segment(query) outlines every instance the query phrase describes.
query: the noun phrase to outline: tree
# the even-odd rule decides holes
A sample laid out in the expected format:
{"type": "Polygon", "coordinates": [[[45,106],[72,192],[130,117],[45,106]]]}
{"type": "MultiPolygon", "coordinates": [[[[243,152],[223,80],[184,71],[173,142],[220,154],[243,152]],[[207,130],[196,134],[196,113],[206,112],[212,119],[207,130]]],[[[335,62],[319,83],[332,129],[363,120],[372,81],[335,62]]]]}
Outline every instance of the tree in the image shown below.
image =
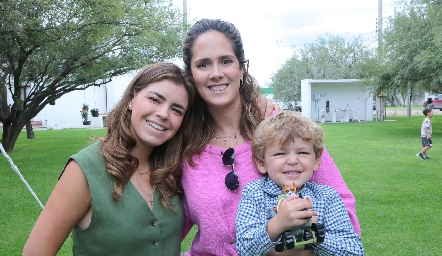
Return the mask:
{"type": "Polygon", "coordinates": [[[113,0],[69,0],[65,1],[49,0],[32,1],[28,0],[12,0],[10,1],[0,1],[0,80],[0,120],[3,124],[2,144],[6,151],[12,150],[22,128],[49,103],[74,90],[83,90],[92,86],[99,86],[110,82],[113,77],[138,69],[150,63],[177,57],[181,48],[182,20],[178,11],[169,1],[113,0]],[[7,90],[13,99],[23,99],[24,107],[23,111],[14,109],[15,103],[8,104],[7,90]]]}
{"type": "Polygon", "coordinates": [[[328,34],[326,37],[319,37],[315,42],[306,44],[285,63],[276,73],[272,78],[271,87],[274,87],[274,99],[286,102],[300,99],[300,85],[302,79],[352,79],[359,78],[364,71],[364,67],[372,62],[375,57],[373,49],[363,43],[361,39],[357,38],[352,41],[348,41],[338,35],[334,36],[328,34]]]}
{"type": "Polygon", "coordinates": [[[401,1],[389,23],[385,31],[384,58],[378,71],[373,77],[381,85],[381,89],[391,90],[393,89],[418,91],[421,90],[437,93],[442,92],[442,39],[440,35],[442,34],[442,1],[432,0],[413,0],[409,1],[401,1]]]}
{"type": "Polygon", "coordinates": [[[306,65],[303,64],[299,57],[295,55],[290,59],[275,73],[271,79],[272,81],[270,86],[274,88],[274,94],[273,98],[279,101],[288,102],[300,99],[300,82],[302,78],[307,74],[306,65]]]}

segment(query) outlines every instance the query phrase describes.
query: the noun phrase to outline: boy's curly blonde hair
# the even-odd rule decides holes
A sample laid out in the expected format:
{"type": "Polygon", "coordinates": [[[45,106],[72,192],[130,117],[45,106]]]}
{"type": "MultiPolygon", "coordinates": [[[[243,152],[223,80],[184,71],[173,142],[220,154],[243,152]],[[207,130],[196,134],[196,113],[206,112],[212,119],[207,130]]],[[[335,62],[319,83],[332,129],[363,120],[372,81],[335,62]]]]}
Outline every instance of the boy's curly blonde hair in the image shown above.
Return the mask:
{"type": "Polygon", "coordinates": [[[297,112],[293,111],[283,111],[266,119],[260,123],[255,131],[252,143],[252,149],[253,159],[256,165],[264,165],[264,157],[265,151],[268,145],[274,143],[278,143],[283,147],[293,142],[297,137],[307,142],[312,144],[315,153],[316,159],[319,159],[322,154],[324,148],[323,139],[323,131],[321,127],[308,118],[303,116],[297,112]]]}

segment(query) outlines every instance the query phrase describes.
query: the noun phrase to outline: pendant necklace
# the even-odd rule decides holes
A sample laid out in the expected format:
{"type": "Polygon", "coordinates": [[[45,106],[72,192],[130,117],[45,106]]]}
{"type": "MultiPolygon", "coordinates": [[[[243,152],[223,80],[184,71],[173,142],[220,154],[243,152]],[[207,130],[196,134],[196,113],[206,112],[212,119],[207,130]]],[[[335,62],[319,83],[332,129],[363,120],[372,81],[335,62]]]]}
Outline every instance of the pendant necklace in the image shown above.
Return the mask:
{"type": "Polygon", "coordinates": [[[152,208],[153,208],[153,204],[154,200],[153,199],[153,195],[155,190],[154,188],[151,194],[148,194],[143,188],[139,182],[136,176],[137,175],[133,175],[134,178],[140,188],[143,192],[144,194],[148,196],[149,200],[148,202],[151,207],[152,208]]]}
{"type": "Polygon", "coordinates": [[[237,137],[238,139],[237,132],[236,132],[233,134],[227,137],[225,136],[221,136],[223,135],[217,134],[219,133],[215,131],[215,139],[217,140],[221,140],[222,138],[223,142],[223,146],[226,147],[227,140],[228,138],[233,139],[235,139],[235,146],[237,146],[238,142],[237,137]]]}
{"type": "Polygon", "coordinates": [[[139,172],[140,175],[144,175],[150,173],[150,171],[145,171],[147,172],[142,173],[144,172],[139,172]]]}

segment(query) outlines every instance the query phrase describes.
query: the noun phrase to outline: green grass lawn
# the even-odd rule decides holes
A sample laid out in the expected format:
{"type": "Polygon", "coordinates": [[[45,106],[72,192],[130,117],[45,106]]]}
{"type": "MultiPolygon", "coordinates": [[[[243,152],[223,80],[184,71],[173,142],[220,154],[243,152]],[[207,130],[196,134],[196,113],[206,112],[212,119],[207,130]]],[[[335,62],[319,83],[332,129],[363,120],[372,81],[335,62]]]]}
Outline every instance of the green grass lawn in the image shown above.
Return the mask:
{"type": "Polygon", "coordinates": [[[435,147],[429,150],[428,155],[433,159],[426,161],[421,161],[415,155],[421,148],[420,137],[420,126],[424,115],[410,117],[395,117],[395,121],[363,123],[332,124],[323,126],[326,132],[326,146],[343,175],[347,184],[354,194],[357,200],[357,209],[362,231],[362,239],[367,255],[438,255],[442,247],[438,240],[430,238],[433,232],[437,238],[441,231],[441,190],[442,175],[441,171],[442,157],[442,145],[437,142],[442,140],[442,133],[440,128],[442,124],[442,116],[434,115],[432,119],[435,147]]]}
{"type": "MultiPolygon", "coordinates": [[[[397,116],[393,118],[387,116],[386,122],[374,122],[322,124],[325,131],[326,146],[341,172],[347,184],[357,199],[357,211],[362,231],[362,240],[367,255],[439,255],[442,245],[439,241],[442,225],[441,200],[442,188],[442,142],[442,115],[435,114],[432,119],[434,148],[430,149],[428,155],[433,159],[425,161],[420,160],[414,155],[421,149],[420,130],[423,115],[408,117],[397,116]]],[[[70,130],[43,130],[35,131],[36,139],[27,141],[25,133],[21,134],[13,152],[9,154],[12,159],[41,201],[45,203],[57,180],[59,174],[69,156],[88,144],[90,135],[104,136],[105,130],[95,129],[74,129],[70,130]]],[[[5,158],[0,156],[0,230],[0,255],[20,255],[23,246],[41,210],[37,203],[19,178],[14,172],[5,158]]],[[[71,240],[69,238],[58,255],[71,255],[71,240]]],[[[188,249],[196,230],[195,228],[182,244],[183,251],[188,249]]]]}

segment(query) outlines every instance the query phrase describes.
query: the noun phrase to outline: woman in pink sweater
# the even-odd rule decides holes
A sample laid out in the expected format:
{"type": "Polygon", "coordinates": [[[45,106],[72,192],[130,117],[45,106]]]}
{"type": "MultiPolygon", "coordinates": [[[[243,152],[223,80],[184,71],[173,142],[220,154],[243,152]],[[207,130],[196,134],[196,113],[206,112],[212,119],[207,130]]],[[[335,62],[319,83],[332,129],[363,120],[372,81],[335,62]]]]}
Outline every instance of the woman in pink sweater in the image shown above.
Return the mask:
{"type": "MultiPolygon", "coordinates": [[[[189,30],[184,40],[183,55],[185,70],[198,92],[196,106],[193,110],[194,125],[191,129],[192,144],[188,146],[184,153],[185,159],[182,180],[184,195],[183,201],[187,219],[185,224],[183,237],[185,237],[192,226],[197,224],[198,230],[191,248],[185,255],[237,255],[235,244],[235,217],[242,190],[248,182],[262,177],[252,161],[250,142],[256,127],[265,117],[264,108],[268,114],[272,109],[272,104],[262,100],[256,82],[248,72],[248,62],[245,58],[243,46],[240,34],[233,24],[220,20],[202,19],[194,24],[189,30]],[[234,158],[229,158],[226,153],[223,160],[223,154],[229,148],[234,148],[234,158]]],[[[319,168],[313,176],[312,181],[333,187],[343,199],[356,232],[360,234],[359,224],[356,216],[355,199],[347,187],[340,173],[329,154],[324,149],[319,168]]]]}

